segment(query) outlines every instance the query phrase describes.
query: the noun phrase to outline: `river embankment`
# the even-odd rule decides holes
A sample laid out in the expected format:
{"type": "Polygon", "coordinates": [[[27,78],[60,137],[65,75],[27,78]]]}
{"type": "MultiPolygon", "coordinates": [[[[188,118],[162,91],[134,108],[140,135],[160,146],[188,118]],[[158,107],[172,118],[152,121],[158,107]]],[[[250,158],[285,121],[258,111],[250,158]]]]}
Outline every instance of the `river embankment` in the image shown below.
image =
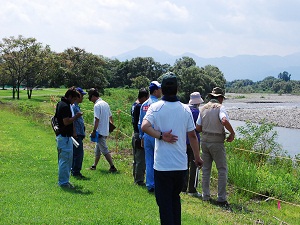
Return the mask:
{"type": "Polygon", "coordinates": [[[287,94],[280,95],[276,94],[270,94],[254,93],[248,94],[226,93],[226,99],[223,104],[226,108],[229,115],[230,119],[234,120],[245,121],[250,121],[254,123],[258,123],[263,119],[267,122],[272,123],[276,126],[290,128],[300,129],[300,96],[287,94]]]}

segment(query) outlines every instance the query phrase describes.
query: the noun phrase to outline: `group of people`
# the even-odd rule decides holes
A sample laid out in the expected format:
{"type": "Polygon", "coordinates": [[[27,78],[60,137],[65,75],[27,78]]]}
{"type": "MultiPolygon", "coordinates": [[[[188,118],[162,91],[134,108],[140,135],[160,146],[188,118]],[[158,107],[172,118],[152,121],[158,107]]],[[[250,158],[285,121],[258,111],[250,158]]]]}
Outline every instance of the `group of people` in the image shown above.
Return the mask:
{"type": "MultiPolygon", "coordinates": [[[[131,110],[133,130],[132,144],[133,150],[133,171],[134,183],[141,186],[145,186],[150,193],[154,193],[159,209],[161,224],[181,224],[181,212],[180,193],[184,192],[196,197],[200,197],[205,201],[211,200],[210,185],[211,168],[214,160],[218,173],[218,194],[217,203],[221,205],[228,205],[226,191],[227,175],[228,173],[224,141],[230,142],[234,140],[235,134],[228,117],[226,110],[222,104],[225,98],[224,90],[216,86],[208,95],[209,101],[200,108],[200,104],[204,102],[199,92],[191,92],[189,104],[182,104],[177,97],[178,81],[176,76],[172,71],[163,75],[161,84],[156,81],[152,81],[149,86],[149,92],[145,87],[139,90],[137,99],[133,104],[131,110]],[[197,193],[198,173],[202,167],[202,193],[197,193]],[[226,139],[225,129],[230,133],[226,139]],[[202,154],[200,158],[200,143],[202,154]]],[[[71,175],[80,179],[86,179],[81,173],[84,152],[83,147],[83,141],[85,137],[85,128],[81,110],[79,105],[87,93],[88,99],[94,103],[94,117],[93,130],[90,135],[92,139],[96,140],[94,164],[88,169],[95,171],[102,153],[110,166],[109,172],[116,172],[117,170],[107,146],[106,141],[109,134],[109,123],[113,123],[112,113],[108,104],[99,97],[98,89],[92,88],[86,93],[79,87],[71,87],[57,104],[56,111],[59,127],[59,133],[56,137],[58,154],[58,185],[65,188],[75,188],[69,181],[71,175]]]]}
{"type": "Polygon", "coordinates": [[[84,154],[83,145],[83,140],[85,137],[85,126],[79,104],[82,103],[84,96],[88,93],[88,99],[94,103],[94,117],[93,132],[89,135],[96,140],[95,153],[95,160],[93,165],[88,169],[95,170],[100,158],[101,154],[103,154],[110,166],[109,172],[116,172],[117,170],[114,164],[106,143],[106,139],[109,134],[109,122],[113,123],[113,120],[109,105],[99,97],[98,89],[92,88],[86,93],[81,87],[70,87],[65,94],[57,104],[55,116],[57,117],[58,122],[59,132],[56,137],[58,156],[58,184],[60,187],[73,189],[74,185],[69,182],[71,175],[79,179],[84,179],[86,178],[81,172],[84,154]]]}
{"type": "Polygon", "coordinates": [[[152,81],[149,86],[150,96],[147,100],[148,92],[144,88],[139,90],[138,98],[132,106],[131,112],[134,131],[132,140],[133,150],[133,172],[134,182],[139,185],[146,185],[148,192],[154,192],[159,209],[161,224],[181,224],[181,212],[180,193],[184,192],[196,197],[200,197],[205,201],[211,200],[210,185],[210,179],[212,164],[214,160],[218,171],[218,195],[217,204],[224,206],[228,205],[226,193],[227,171],[226,153],[224,145],[225,140],[229,142],[234,140],[235,133],[230,123],[226,110],[222,104],[225,97],[224,91],[220,88],[216,87],[208,94],[209,102],[199,108],[200,104],[204,102],[199,92],[194,92],[190,94],[190,100],[188,105],[181,103],[177,97],[178,83],[176,74],[169,72],[163,75],[161,84],[156,81],[152,81]],[[202,167],[202,194],[197,192],[197,186],[198,178],[197,173],[202,167]],[[226,138],[225,128],[231,134],[226,138]],[[201,143],[202,155],[200,158],[200,144],[201,143]],[[146,184],[144,182],[146,173],[146,184]],[[158,99],[162,96],[161,100],[158,99]]]}

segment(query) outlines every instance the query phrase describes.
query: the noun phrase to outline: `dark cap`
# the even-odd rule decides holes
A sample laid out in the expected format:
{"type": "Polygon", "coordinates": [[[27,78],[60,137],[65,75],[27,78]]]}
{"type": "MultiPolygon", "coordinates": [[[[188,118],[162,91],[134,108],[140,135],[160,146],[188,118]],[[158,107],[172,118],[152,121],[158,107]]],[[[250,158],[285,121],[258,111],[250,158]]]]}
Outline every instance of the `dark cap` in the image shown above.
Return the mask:
{"type": "Polygon", "coordinates": [[[215,87],[215,89],[214,87],[212,93],[207,94],[210,96],[215,96],[216,97],[221,96],[225,98],[225,94],[223,90],[219,87],[215,87]]]}
{"type": "Polygon", "coordinates": [[[172,88],[176,87],[177,89],[177,78],[175,74],[171,72],[167,72],[167,73],[163,75],[161,87],[162,85],[162,88],[169,88],[173,87],[172,88]]]}
{"type": "Polygon", "coordinates": [[[75,89],[82,95],[86,95],[88,93],[84,92],[84,90],[82,88],[78,87],[75,89]]]}

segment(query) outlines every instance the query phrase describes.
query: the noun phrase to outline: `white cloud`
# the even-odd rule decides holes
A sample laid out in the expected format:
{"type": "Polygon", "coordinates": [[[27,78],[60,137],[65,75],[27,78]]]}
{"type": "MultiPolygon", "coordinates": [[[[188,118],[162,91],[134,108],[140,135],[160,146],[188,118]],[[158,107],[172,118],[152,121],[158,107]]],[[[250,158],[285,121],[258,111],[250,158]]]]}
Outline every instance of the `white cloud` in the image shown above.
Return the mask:
{"type": "Polygon", "coordinates": [[[38,41],[49,45],[56,51],[62,51],[69,47],[75,46],[83,48],[93,53],[108,56],[116,55],[143,45],[147,45],[174,54],[181,54],[185,52],[191,52],[203,57],[230,56],[241,54],[251,54],[266,55],[271,54],[284,55],[300,51],[300,16],[298,12],[300,1],[296,0],[288,0],[284,1],[278,0],[269,1],[265,0],[245,0],[241,1],[231,0],[139,0],[51,0],[46,1],[34,0],[0,0],[1,9],[0,14],[0,38],[21,35],[28,37],[35,37],[38,41]]]}

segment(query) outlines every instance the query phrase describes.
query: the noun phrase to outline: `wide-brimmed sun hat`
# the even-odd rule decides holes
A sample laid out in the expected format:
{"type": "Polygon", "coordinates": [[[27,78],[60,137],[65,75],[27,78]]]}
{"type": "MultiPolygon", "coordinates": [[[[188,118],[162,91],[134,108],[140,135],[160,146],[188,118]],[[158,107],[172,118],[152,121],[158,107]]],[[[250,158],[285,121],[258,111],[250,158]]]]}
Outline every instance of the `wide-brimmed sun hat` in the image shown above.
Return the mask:
{"type": "Polygon", "coordinates": [[[200,104],[204,102],[202,98],[201,97],[200,93],[198,92],[194,92],[190,94],[190,98],[189,103],[191,105],[200,104]]]}

